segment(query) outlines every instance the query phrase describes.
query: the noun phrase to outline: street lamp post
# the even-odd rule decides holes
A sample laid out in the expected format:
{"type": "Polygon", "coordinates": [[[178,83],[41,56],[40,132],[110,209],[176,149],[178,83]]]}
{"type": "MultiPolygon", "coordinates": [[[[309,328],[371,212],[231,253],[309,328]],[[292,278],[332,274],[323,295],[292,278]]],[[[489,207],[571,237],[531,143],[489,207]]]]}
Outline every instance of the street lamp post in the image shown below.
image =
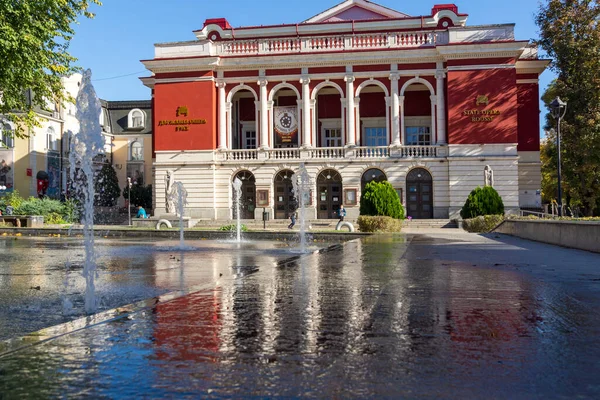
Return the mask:
{"type": "Polygon", "coordinates": [[[129,177],[127,177],[128,191],[128,222],[130,227],[132,225],[131,220],[131,203],[130,205],[131,191],[132,185],[131,178],[129,177]]]}
{"type": "Polygon", "coordinates": [[[561,147],[560,142],[561,138],[560,129],[560,123],[566,112],[567,107],[567,103],[562,101],[558,96],[549,104],[552,110],[552,114],[557,122],[557,153],[558,155],[557,160],[558,166],[557,164],[558,196],[558,213],[559,217],[563,217],[562,206],[562,199],[561,176],[561,147]]]}

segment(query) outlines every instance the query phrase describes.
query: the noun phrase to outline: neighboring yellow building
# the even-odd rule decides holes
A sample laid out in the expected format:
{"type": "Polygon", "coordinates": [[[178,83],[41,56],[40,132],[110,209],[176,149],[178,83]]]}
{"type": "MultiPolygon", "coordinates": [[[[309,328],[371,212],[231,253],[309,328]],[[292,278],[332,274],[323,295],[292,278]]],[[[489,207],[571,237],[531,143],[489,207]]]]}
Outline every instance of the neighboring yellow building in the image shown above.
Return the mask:
{"type": "MultiPolygon", "coordinates": [[[[17,190],[22,197],[37,196],[41,194],[53,198],[59,198],[64,186],[62,178],[64,165],[62,146],[62,139],[64,128],[63,114],[59,103],[47,102],[45,109],[37,108],[36,112],[40,118],[40,126],[30,130],[26,129],[28,137],[24,138],[14,137],[15,125],[0,115],[0,195],[17,190]]],[[[30,100],[32,95],[28,90],[27,96],[30,100]]]]}

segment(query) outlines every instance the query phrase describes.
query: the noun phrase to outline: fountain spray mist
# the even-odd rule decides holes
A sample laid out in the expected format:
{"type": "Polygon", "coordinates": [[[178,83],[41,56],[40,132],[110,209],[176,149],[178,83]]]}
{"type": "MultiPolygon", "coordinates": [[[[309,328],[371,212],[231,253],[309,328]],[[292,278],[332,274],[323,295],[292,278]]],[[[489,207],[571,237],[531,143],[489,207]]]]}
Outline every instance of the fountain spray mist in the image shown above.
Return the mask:
{"type": "Polygon", "coordinates": [[[104,140],[100,123],[101,104],[91,83],[91,72],[88,68],[83,74],[83,79],[76,100],[76,117],[79,123],[79,132],[72,137],[69,155],[70,167],[70,177],[75,193],[75,198],[79,200],[83,206],[82,220],[83,224],[85,256],[83,275],[86,281],[85,304],[85,312],[89,314],[95,312],[97,308],[97,302],[95,294],[95,279],[97,274],[95,262],[94,243],[94,160],[97,156],[104,153],[104,140]]]}
{"type": "Polygon", "coordinates": [[[183,218],[185,210],[185,206],[188,204],[187,199],[188,194],[182,182],[176,181],[173,185],[173,189],[170,195],[175,206],[175,208],[179,216],[180,238],[180,248],[183,249],[184,247],[184,227],[183,218]]]}
{"type": "Polygon", "coordinates": [[[240,243],[241,241],[241,222],[240,218],[242,191],[242,182],[237,176],[232,184],[235,196],[236,217],[237,221],[237,242],[240,243]]]}

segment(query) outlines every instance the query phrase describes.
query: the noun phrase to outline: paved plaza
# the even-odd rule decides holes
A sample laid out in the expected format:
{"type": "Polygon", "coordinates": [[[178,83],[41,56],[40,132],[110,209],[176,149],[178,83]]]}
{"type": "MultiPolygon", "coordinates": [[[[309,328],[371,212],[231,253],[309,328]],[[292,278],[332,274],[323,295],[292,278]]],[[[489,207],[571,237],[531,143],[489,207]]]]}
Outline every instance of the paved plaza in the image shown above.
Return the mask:
{"type": "MultiPolygon", "coordinates": [[[[186,253],[159,241],[154,243],[98,241],[102,311],[134,302],[118,312],[106,311],[95,319],[61,316],[65,271],[61,268],[67,253],[77,265],[77,253],[67,239],[24,239],[0,242],[7,257],[0,261],[0,300],[7,306],[0,311],[2,344],[0,355],[0,398],[89,397],[93,398],[254,397],[367,398],[600,398],[600,255],[542,244],[497,234],[477,235],[455,230],[426,230],[395,236],[374,236],[338,244],[315,243],[309,254],[298,254],[290,245],[281,243],[241,244],[192,241],[186,253]],[[41,327],[56,326],[23,339],[15,339],[41,327]],[[42,281],[40,289],[30,289],[25,279],[42,281]],[[54,260],[30,265],[35,256],[54,260]]],[[[74,272],[70,288],[77,309],[81,283],[74,272]]]]}

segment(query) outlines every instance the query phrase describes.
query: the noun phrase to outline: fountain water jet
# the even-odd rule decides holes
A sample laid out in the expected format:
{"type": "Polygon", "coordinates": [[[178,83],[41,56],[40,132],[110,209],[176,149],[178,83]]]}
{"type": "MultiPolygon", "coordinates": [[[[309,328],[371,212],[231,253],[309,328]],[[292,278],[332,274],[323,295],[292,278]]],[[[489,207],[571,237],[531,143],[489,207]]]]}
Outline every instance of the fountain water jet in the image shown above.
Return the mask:
{"type": "Polygon", "coordinates": [[[187,199],[188,192],[184,187],[182,182],[178,181],[173,183],[173,187],[169,195],[170,197],[169,201],[172,201],[179,216],[180,238],[180,248],[184,250],[184,225],[183,218],[186,204],[188,204],[187,199]]]}
{"type": "Polygon", "coordinates": [[[233,189],[235,194],[234,199],[236,209],[237,231],[237,236],[236,238],[238,243],[241,243],[241,226],[240,213],[241,209],[242,189],[242,181],[236,177],[232,184],[233,189]]]}
{"type": "Polygon", "coordinates": [[[98,304],[95,294],[95,279],[97,275],[95,262],[94,243],[94,161],[99,155],[103,155],[105,142],[100,124],[101,105],[91,82],[91,72],[88,68],[83,74],[82,82],[77,96],[76,103],[77,110],[76,117],[79,123],[79,132],[72,137],[69,155],[70,169],[70,177],[76,196],[83,206],[82,218],[84,234],[85,257],[83,275],[86,281],[85,304],[85,312],[90,314],[96,311],[98,304]]]}
{"type": "Polygon", "coordinates": [[[304,163],[301,163],[297,173],[292,179],[292,183],[294,188],[294,192],[298,206],[299,211],[299,222],[300,228],[299,232],[300,250],[302,253],[306,252],[307,245],[306,222],[306,206],[308,202],[308,196],[310,196],[310,177],[304,163]]]}

